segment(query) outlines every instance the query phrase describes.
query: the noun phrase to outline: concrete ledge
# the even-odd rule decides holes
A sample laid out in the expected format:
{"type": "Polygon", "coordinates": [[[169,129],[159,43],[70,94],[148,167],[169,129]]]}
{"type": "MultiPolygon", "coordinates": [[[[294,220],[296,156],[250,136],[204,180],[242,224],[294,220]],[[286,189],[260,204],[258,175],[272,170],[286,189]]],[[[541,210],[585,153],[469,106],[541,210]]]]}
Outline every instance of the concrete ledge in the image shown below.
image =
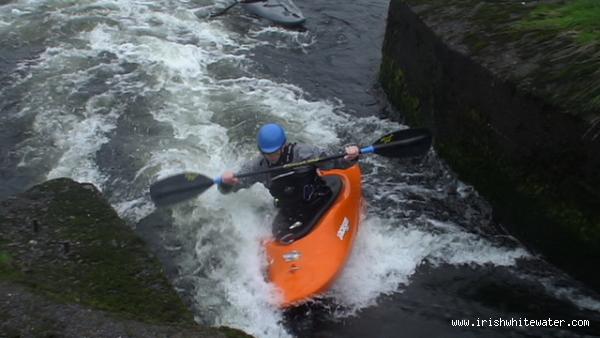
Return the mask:
{"type": "Polygon", "coordinates": [[[597,129],[600,116],[595,99],[600,87],[600,77],[583,76],[577,81],[577,69],[567,65],[576,74],[566,71],[560,78],[556,64],[547,64],[548,60],[566,53],[586,67],[593,63],[600,68],[599,44],[579,40],[576,35],[565,35],[559,30],[546,31],[528,30],[526,23],[540,9],[534,4],[515,6],[516,2],[440,1],[419,1],[391,0],[380,74],[380,81],[390,100],[399,110],[399,117],[410,124],[431,127],[436,135],[436,149],[464,181],[473,185],[493,205],[495,218],[503,224],[518,238],[576,277],[600,290],[600,275],[595,267],[600,259],[600,140],[597,129]],[[578,85],[582,94],[573,99],[578,85]]]}

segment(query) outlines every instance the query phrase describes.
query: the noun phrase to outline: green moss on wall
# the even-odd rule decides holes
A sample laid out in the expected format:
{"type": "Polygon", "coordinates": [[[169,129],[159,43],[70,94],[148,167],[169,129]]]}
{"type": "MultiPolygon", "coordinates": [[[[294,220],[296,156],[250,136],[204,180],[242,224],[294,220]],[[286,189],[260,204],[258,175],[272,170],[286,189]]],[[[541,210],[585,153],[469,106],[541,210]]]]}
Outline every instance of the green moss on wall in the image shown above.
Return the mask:
{"type": "Polygon", "coordinates": [[[592,212],[581,208],[581,201],[566,199],[549,178],[530,170],[502,156],[503,151],[494,145],[492,135],[484,115],[471,109],[458,114],[457,118],[470,133],[452,136],[446,140],[436,140],[436,148],[441,155],[459,175],[461,179],[470,183],[495,206],[496,213],[502,218],[517,223],[510,230],[519,237],[524,238],[535,247],[555,261],[564,264],[570,264],[581,257],[600,257],[600,219],[592,212]]]}
{"type": "Polygon", "coordinates": [[[8,252],[0,250],[0,279],[8,280],[12,280],[20,278],[18,270],[15,269],[12,264],[13,259],[8,252]]]}
{"type": "Polygon", "coordinates": [[[379,75],[379,79],[387,94],[388,98],[401,113],[404,118],[412,125],[419,126],[424,126],[426,120],[420,112],[420,102],[419,98],[410,94],[408,88],[403,70],[395,63],[393,59],[383,54],[379,75]]]}
{"type": "MultiPolygon", "coordinates": [[[[17,280],[22,279],[22,275],[19,269],[15,266],[13,257],[8,246],[8,242],[0,237],[0,280],[17,280]]],[[[4,218],[0,217],[0,224],[2,224],[6,221],[4,218]]]]}
{"type": "Polygon", "coordinates": [[[589,0],[523,2],[517,1],[437,0],[393,0],[413,6],[418,14],[439,36],[455,45],[465,46],[470,56],[488,66],[500,79],[507,79],[519,84],[519,88],[539,97],[573,115],[588,119],[599,116],[600,108],[600,60],[597,56],[600,51],[600,1],[589,0]]]}
{"type": "Polygon", "coordinates": [[[518,23],[517,28],[530,31],[546,31],[558,34],[562,32],[570,32],[579,43],[583,44],[598,43],[600,40],[600,2],[596,0],[575,0],[573,1],[552,3],[548,4],[542,4],[529,13],[522,21],[518,23]]]}
{"type": "Polygon", "coordinates": [[[2,204],[2,213],[10,217],[3,217],[0,236],[0,278],[25,285],[36,292],[63,303],[75,302],[98,309],[120,314],[126,317],[151,323],[194,323],[192,315],[168,282],[157,259],[149,255],[144,244],[118,216],[112,208],[92,189],[82,188],[70,180],[53,180],[25,194],[30,201],[22,205],[2,204]]]}

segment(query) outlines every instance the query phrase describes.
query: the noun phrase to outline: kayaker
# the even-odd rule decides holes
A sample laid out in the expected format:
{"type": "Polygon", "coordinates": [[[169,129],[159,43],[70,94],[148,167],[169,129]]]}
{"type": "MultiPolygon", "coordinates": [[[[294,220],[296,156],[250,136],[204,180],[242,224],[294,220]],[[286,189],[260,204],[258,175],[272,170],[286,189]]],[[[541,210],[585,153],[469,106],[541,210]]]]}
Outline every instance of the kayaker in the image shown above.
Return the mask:
{"type": "MultiPolygon", "coordinates": [[[[310,215],[320,207],[322,201],[331,194],[331,190],[317,173],[317,169],[323,169],[346,168],[354,164],[360,153],[358,146],[348,146],[345,148],[346,156],[337,160],[326,161],[307,167],[302,167],[280,172],[275,172],[238,179],[233,171],[225,171],[221,177],[223,183],[219,185],[219,189],[223,194],[249,187],[255,183],[259,182],[265,185],[275,199],[276,204],[290,220],[305,222],[305,215],[310,215]]],[[[327,156],[325,150],[312,145],[288,142],[284,128],[277,124],[271,123],[261,126],[257,136],[257,141],[260,155],[242,165],[240,172],[260,171],[259,170],[314,158],[327,156]]]]}

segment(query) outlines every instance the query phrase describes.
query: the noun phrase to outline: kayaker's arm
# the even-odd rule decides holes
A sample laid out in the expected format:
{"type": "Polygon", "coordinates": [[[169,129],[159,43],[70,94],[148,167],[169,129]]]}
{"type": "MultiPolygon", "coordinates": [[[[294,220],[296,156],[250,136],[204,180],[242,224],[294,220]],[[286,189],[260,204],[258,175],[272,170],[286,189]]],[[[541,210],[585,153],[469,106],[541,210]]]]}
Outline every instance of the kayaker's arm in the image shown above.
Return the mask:
{"type": "MultiPolygon", "coordinates": [[[[232,172],[225,172],[221,179],[225,178],[225,182],[218,183],[218,188],[221,193],[225,194],[249,187],[258,182],[267,183],[268,179],[268,174],[258,175],[254,175],[238,179],[234,177],[232,172]]],[[[351,160],[342,158],[321,162],[314,165],[322,170],[337,169],[345,169],[350,167],[355,164],[358,159],[359,148],[355,146],[350,146],[345,148],[349,157],[355,157],[351,160]]],[[[317,158],[324,158],[329,156],[324,149],[312,145],[302,144],[297,144],[294,148],[294,162],[317,158]]],[[[268,166],[262,155],[243,165],[239,172],[253,172],[266,169],[268,166]]]]}
{"type": "MultiPolygon", "coordinates": [[[[218,185],[218,189],[221,193],[226,194],[250,187],[255,183],[260,182],[264,182],[267,176],[263,175],[255,175],[237,179],[236,177],[235,179],[237,183],[233,184],[228,184],[223,182],[218,185]]],[[[239,172],[250,172],[259,170],[264,169],[261,165],[262,158],[256,158],[242,165],[239,172]]]]}

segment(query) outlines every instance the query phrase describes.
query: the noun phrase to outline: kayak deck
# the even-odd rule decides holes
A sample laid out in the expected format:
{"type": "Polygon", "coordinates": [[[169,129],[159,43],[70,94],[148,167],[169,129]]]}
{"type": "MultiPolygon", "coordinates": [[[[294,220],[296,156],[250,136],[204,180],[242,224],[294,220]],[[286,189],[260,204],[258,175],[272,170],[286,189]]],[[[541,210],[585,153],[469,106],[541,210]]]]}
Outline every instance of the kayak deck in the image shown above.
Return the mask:
{"type": "Polygon", "coordinates": [[[290,243],[272,239],[265,244],[268,261],[268,279],[280,289],[282,300],[281,307],[287,307],[302,302],[327,290],[342,270],[350,254],[363,212],[363,202],[361,184],[361,172],[359,166],[356,164],[345,170],[336,169],[321,172],[322,176],[338,176],[342,181],[343,187],[333,204],[308,234],[290,243]]]}

